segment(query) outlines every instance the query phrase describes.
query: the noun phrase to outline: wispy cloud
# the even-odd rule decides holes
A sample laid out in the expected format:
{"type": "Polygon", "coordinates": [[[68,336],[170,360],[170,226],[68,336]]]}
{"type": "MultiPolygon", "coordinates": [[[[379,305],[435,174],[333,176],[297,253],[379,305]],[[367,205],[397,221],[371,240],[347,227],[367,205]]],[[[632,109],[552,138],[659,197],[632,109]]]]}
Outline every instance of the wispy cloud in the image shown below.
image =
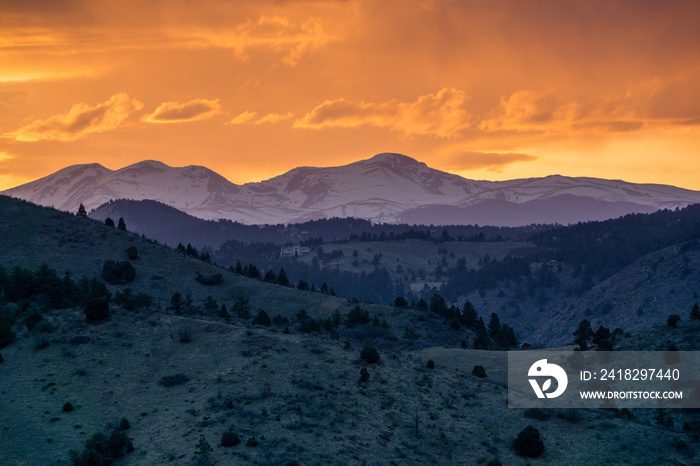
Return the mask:
{"type": "Polygon", "coordinates": [[[231,125],[236,125],[249,124],[258,125],[268,123],[275,123],[293,118],[293,114],[289,111],[287,114],[271,113],[265,115],[259,118],[257,117],[258,113],[254,111],[245,111],[235,117],[226,124],[231,125]]]}
{"type": "Polygon", "coordinates": [[[157,123],[161,124],[189,122],[208,119],[221,112],[221,106],[218,99],[213,100],[203,99],[194,99],[185,103],[171,102],[163,102],[153,113],[142,116],[142,121],[150,123],[157,123]]]}
{"type": "Polygon", "coordinates": [[[10,133],[6,133],[5,136],[23,142],[33,142],[43,140],[74,141],[90,134],[108,131],[117,128],[134,111],[140,110],[143,106],[142,102],[131,98],[125,93],[113,95],[108,101],[93,106],[83,103],[74,104],[67,113],[59,114],[43,119],[38,119],[10,133]]]}
{"type": "Polygon", "coordinates": [[[287,120],[293,118],[293,115],[290,111],[286,114],[272,113],[265,115],[256,121],[255,124],[274,123],[287,120]]]}
{"type": "Polygon", "coordinates": [[[489,152],[463,151],[451,155],[447,161],[443,165],[448,169],[457,171],[464,170],[485,169],[491,171],[499,171],[506,166],[518,162],[529,162],[537,160],[537,157],[529,154],[508,152],[489,152]]]}
{"type": "Polygon", "coordinates": [[[387,128],[402,132],[407,135],[429,135],[441,138],[454,138],[460,136],[460,131],[469,128],[471,118],[464,108],[467,97],[463,90],[444,88],[434,94],[421,96],[413,103],[402,103],[395,100],[382,103],[352,102],[341,98],[334,100],[327,100],[293,123],[295,128],[319,129],[334,127],[354,128],[367,125],[387,128]]]}

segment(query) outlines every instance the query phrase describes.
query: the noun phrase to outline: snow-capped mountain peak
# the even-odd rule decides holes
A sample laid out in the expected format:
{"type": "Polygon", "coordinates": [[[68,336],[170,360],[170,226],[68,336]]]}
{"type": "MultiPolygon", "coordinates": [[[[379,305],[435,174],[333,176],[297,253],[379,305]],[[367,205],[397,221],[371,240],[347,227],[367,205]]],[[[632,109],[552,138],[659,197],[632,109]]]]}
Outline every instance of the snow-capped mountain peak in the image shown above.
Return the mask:
{"type": "Polygon", "coordinates": [[[662,185],[628,183],[620,180],[568,177],[559,175],[499,182],[469,180],[459,176],[430,168],[424,163],[401,154],[383,153],[367,159],[336,167],[300,167],[265,181],[237,186],[209,168],[201,166],[171,167],[159,161],[147,160],[113,171],[98,164],[74,165],[43,178],[0,193],[28,200],[35,203],[75,212],[81,202],[89,210],[115,199],[153,199],[203,219],[229,219],[245,223],[287,223],[327,217],[357,217],[379,222],[399,222],[433,224],[476,224],[519,225],[531,223],[561,223],[608,218],[633,212],[649,212],[662,208],[673,208],[700,202],[700,192],[662,185]]]}

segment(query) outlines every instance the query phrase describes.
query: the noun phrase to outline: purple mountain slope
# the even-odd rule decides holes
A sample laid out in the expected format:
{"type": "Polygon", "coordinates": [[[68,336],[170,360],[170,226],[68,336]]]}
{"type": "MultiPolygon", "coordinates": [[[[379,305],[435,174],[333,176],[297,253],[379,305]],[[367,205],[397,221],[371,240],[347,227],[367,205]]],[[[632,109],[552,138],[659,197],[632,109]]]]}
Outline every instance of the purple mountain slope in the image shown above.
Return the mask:
{"type": "Polygon", "coordinates": [[[368,159],[337,167],[300,167],[263,182],[235,185],[208,168],[199,166],[171,167],[157,161],[144,161],[113,171],[96,164],[70,166],[46,177],[0,193],[27,200],[34,203],[74,212],[82,202],[88,210],[115,199],[156,200],[203,219],[228,219],[248,224],[285,223],[331,217],[355,217],[390,223],[523,225],[533,223],[570,223],[589,220],[601,220],[629,213],[646,212],[700,203],[700,192],[663,185],[629,183],[617,180],[555,176],[497,182],[472,180],[430,168],[425,164],[400,154],[380,154],[368,159]]]}

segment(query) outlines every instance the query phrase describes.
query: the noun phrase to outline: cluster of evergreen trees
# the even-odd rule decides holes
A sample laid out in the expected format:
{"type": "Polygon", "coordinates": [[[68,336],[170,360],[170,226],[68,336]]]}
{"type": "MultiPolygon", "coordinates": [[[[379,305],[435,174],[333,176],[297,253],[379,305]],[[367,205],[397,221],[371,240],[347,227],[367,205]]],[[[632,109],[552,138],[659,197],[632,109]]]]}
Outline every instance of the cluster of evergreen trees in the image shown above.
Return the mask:
{"type": "Polygon", "coordinates": [[[107,316],[109,311],[108,306],[111,295],[104,283],[94,278],[90,280],[84,277],[77,282],[73,280],[70,273],[66,272],[61,278],[57,272],[44,263],[35,271],[15,266],[12,270],[8,271],[0,264],[0,303],[14,303],[20,306],[19,313],[3,313],[0,317],[0,349],[13,341],[15,337],[12,328],[19,316],[25,313],[25,323],[29,329],[42,320],[41,314],[35,311],[29,312],[31,305],[44,311],[52,309],[62,309],[80,306],[85,312],[88,321],[103,319],[104,314],[102,310],[107,306],[107,316]]]}
{"type": "Polygon", "coordinates": [[[271,269],[264,273],[264,276],[256,265],[251,263],[243,267],[239,260],[235,266],[230,268],[231,271],[246,277],[260,280],[271,283],[289,287],[295,287],[299,290],[315,292],[318,291],[325,294],[336,295],[334,288],[329,288],[327,284],[323,282],[320,288],[316,288],[315,284],[310,284],[303,279],[298,282],[298,285],[294,286],[288,277],[284,267],[281,267],[277,274],[271,269]]]}
{"type": "Polygon", "coordinates": [[[89,299],[104,297],[108,299],[111,295],[104,283],[94,278],[90,280],[85,277],[76,282],[68,271],[61,278],[56,271],[44,263],[35,271],[30,270],[16,266],[8,272],[0,264],[0,300],[13,303],[34,302],[42,309],[62,309],[85,304],[89,299]]]}
{"type": "Polygon", "coordinates": [[[527,279],[530,275],[530,258],[507,255],[500,261],[492,259],[487,254],[482,260],[482,266],[477,269],[467,269],[465,259],[459,259],[455,267],[449,268],[445,273],[448,281],[439,290],[450,299],[454,299],[461,295],[493,288],[504,281],[510,280],[527,279]]]}
{"type": "Polygon", "coordinates": [[[530,240],[537,245],[550,250],[545,257],[585,268],[587,273],[605,278],[613,274],[645,255],[657,250],[676,244],[687,242],[683,248],[697,247],[700,236],[700,204],[676,210],[664,210],[649,214],[632,214],[612,220],[588,222],[541,232],[531,235],[530,240]]]}
{"type": "Polygon", "coordinates": [[[186,247],[181,243],[179,243],[176,249],[180,253],[193,258],[201,260],[201,261],[211,263],[211,255],[207,252],[203,252],[200,254],[195,247],[193,247],[189,242],[186,247]]]}
{"type": "Polygon", "coordinates": [[[589,349],[589,342],[596,346],[596,351],[613,351],[613,346],[616,340],[623,335],[622,329],[618,328],[611,332],[609,328],[601,326],[594,332],[589,321],[585,319],[579,323],[577,329],[573,332],[574,340],[574,344],[578,344],[580,351],[585,351],[589,349]]]}
{"type": "MultiPolygon", "coordinates": [[[[415,309],[433,313],[443,317],[453,329],[458,330],[463,327],[476,332],[473,345],[475,349],[503,348],[505,349],[514,347],[518,345],[517,339],[514,330],[510,325],[500,322],[499,316],[495,313],[491,314],[488,327],[481,318],[471,302],[467,301],[461,310],[453,305],[448,307],[444,298],[438,294],[433,294],[428,304],[422,297],[415,305],[415,309]]],[[[402,298],[396,298],[395,303],[402,307],[406,301],[402,298]]]]}

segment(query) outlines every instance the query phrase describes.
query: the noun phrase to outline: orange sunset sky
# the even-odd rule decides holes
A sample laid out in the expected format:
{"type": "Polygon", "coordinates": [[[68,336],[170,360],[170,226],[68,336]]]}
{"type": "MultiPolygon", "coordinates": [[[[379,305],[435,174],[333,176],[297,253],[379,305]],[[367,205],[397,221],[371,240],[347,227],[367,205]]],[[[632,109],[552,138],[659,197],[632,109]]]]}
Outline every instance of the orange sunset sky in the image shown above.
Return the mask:
{"type": "Polygon", "coordinates": [[[266,179],[300,165],[329,166],[346,164],[382,152],[398,152],[468,178],[496,180],[561,174],[671,184],[700,191],[700,2],[643,0],[348,1],[0,0],[0,190],[27,182],[72,164],[97,162],[113,170],[146,159],[156,159],[172,166],[205,165],[236,183],[266,179]]]}

